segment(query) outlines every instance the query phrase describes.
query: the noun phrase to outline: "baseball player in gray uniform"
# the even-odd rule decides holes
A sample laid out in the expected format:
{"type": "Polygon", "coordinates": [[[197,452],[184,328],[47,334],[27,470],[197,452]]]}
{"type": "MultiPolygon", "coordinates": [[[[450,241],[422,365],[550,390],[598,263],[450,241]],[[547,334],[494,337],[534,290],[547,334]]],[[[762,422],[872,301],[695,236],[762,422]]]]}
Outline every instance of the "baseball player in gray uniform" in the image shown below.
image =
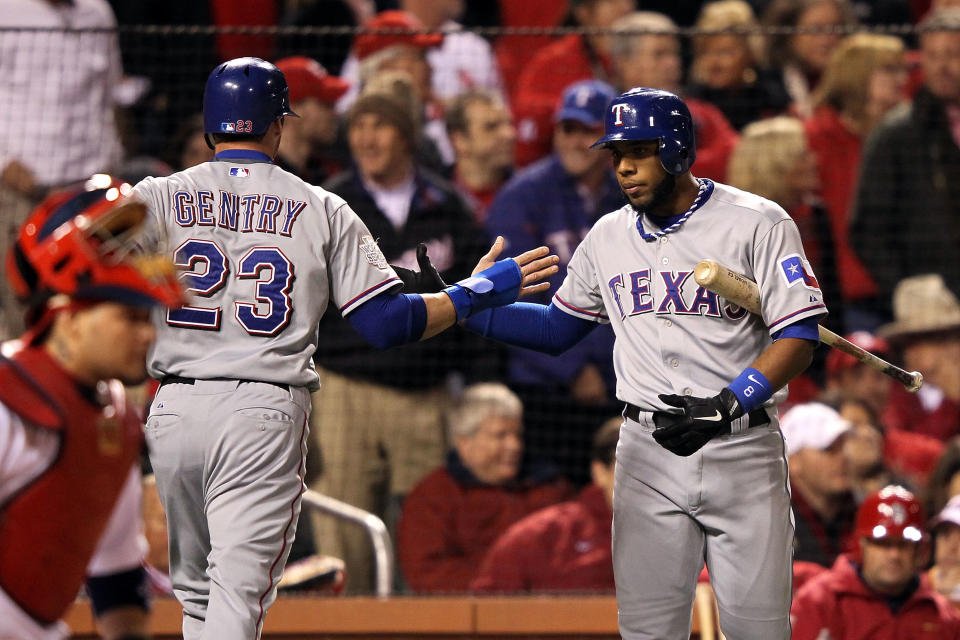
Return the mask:
{"type": "Polygon", "coordinates": [[[204,123],[215,160],[163,178],[147,178],[135,187],[134,195],[145,202],[153,223],[151,241],[184,270],[183,282],[193,297],[187,306],[155,315],[158,338],[149,359],[149,372],[162,382],[150,409],[146,433],[157,486],[168,519],[171,574],[175,593],[183,607],[183,635],[186,640],[258,639],[265,612],[272,602],[296,529],[302,491],[311,391],[320,385],[310,357],[317,348],[318,321],[331,301],[373,345],[385,347],[426,338],[486,307],[511,303],[520,295],[542,290],[546,283],[532,284],[554,273],[556,260],[545,248],[493,263],[503,243],[499,239],[473,276],[438,293],[419,295],[398,292],[400,281],[362,222],[341,198],[305,182],[274,165],[285,117],[291,117],[286,80],[276,66],[256,58],[240,58],[218,65],[210,74],[204,94],[204,123]]]}
{"type": "Polygon", "coordinates": [[[611,150],[617,178],[630,204],[601,218],[585,237],[570,262],[568,274],[549,306],[520,303],[484,312],[468,320],[466,325],[490,337],[549,352],[561,352],[600,323],[612,323],[616,337],[614,352],[618,397],[626,403],[615,469],[613,552],[621,635],[628,640],[689,638],[696,579],[705,561],[719,602],[720,626],[729,639],[778,640],[790,637],[792,519],[787,482],[787,466],[775,405],[786,396],[785,384],[808,366],[818,340],[817,319],[827,312],[814,275],[806,259],[797,227],[781,207],[761,197],[691,175],[695,154],[693,127],[687,106],[676,95],[660,90],[637,88],[616,97],[608,107],[605,134],[596,144],[611,150]],[[692,275],[697,261],[712,258],[757,281],[762,296],[762,316],[753,315],[697,285],[692,275]]]}

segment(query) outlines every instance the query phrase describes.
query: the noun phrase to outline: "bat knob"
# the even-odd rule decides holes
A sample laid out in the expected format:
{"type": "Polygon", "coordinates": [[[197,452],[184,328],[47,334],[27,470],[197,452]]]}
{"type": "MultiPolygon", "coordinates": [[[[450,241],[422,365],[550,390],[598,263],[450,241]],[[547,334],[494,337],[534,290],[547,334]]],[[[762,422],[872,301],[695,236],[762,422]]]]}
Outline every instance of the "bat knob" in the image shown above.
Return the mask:
{"type": "Polygon", "coordinates": [[[906,385],[906,389],[910,392],[916,392],[920,389],[924,382],[923,375],[918,371],[914,371],[909,374],[912,380],[910,384],[906,385]]]}

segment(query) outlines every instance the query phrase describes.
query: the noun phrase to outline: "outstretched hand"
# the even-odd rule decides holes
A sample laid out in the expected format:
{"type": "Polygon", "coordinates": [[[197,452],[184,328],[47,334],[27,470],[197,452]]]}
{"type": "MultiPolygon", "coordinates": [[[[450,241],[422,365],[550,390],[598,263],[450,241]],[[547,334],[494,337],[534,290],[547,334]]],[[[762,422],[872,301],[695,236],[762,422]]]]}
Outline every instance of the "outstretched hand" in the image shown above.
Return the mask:
{"type": "MultiPolygon", "coordinates": [[[[559,256],[549,254],[550,249],[544,245],[521,254],[512,258],[519,266],[523,277],[519,294],[520,298],[546,291],[550,288],[549,282],[542,282],[558,272],[559,256]]],[[[473,271],[474,275],[494,265],[503,250],[505,242],[503,236],[498,236],[488,252],[482,257],[473,271]]]]}

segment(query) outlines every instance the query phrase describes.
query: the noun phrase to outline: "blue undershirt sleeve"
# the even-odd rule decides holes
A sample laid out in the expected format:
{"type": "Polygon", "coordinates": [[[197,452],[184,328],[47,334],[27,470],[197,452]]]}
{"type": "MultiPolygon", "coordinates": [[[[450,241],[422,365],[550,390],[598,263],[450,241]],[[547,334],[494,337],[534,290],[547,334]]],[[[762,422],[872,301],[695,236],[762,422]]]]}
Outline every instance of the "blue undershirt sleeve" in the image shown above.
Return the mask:
{"type": "Polygon", "coordinates": [[[805,318],[795,323],[791,324],[776,332],[771,336],[774,341],[783,338],[797,338],[810,340],[819,343],[819,324],[818,320],[820,316],[814,316],[805,318]]]}
{"type": "Polygon", "coordinates": [[[354,309],[346,317],[355,330],[374,347],[383,349],[420,340],[426,327],[427,313],[425,300],[418,294],[400,294],[389,292],[384,292],[368,300],[354,309]]]}
{"type": "Polygon", "coordinates": [[[554,355],[559,355],[581,340],[596,327],[597,323],[573,316],[561,310],[553,304],[547,305],[517,302],[507,306],[487,310],[469,318],[465,322],[466,327],[484,336],[512,345],[526,348],[554,355]]]}

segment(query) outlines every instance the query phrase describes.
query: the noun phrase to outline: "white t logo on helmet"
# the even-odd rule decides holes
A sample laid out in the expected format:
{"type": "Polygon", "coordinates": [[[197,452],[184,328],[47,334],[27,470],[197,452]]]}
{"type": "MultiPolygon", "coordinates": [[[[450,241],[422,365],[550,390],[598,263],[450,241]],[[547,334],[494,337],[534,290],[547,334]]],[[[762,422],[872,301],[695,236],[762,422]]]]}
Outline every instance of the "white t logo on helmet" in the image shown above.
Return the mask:
{"type": "Polygon", "coordinates": [[[624,110],[629,106],[627,103],[619,103],[611,106],[612,110],[615,115],[614,125],[618,126],[623,126],[622,114],[624,110]]]}

